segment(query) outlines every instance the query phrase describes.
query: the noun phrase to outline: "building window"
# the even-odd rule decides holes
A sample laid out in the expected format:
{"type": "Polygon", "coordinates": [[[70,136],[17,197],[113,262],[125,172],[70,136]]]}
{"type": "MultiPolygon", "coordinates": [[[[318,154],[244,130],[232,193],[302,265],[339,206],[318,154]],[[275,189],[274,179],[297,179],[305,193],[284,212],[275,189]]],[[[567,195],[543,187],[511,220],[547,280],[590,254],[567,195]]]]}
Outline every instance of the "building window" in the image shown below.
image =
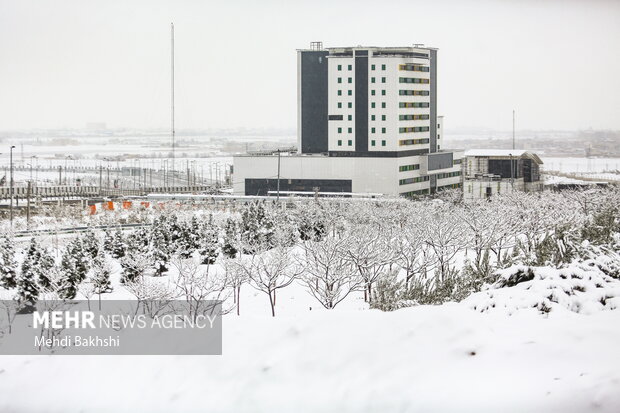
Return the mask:
{"type": "Polygon", "coordinates": [[[424,90],[399,90],[399,95],[402,96],[426,96],[430,95],[430,91],[424,90]]]}
{"type": "Polygon", "coordinates": [[[386,90],[382,90],[382,93],[381,93],[384,97],[386,94],[386,90]]]}
{"type": "Polygon", "coordinates": [[[342,108],[342,102],[338,102],[337,105],[338,108],[342,108]]]}
{"type": "Polygon", "coordinates": [[[338,65],[337,68],[338,71],[341,71],[342,69],[342,65],[338,65]]]}
{"type": "Polygon", "coordinates": [[[382,140],[382,146],[385,147],[386,145],[386,140],[382,140]]]}
{"type": "Polygon", "coordinates": [[[429,139],[425,138],[426,139],[412,139],[400,140],[399,143],[400,146],[405,146],[423,144],[427,144],[429,143],[429,139]]]}
{"type": "Polygon", "coordinates": [[[348,70],[351,71],[352,69],[352,65],[348,65],[348,70]]]}
{"type": "Polygon", "coordinates": [[[381,68],[382,70],[386,70],[386,65],[384,64],[382,64],[381,68]]]}
{"type": "Polygon", "coordinates": [[[399,166],[399,172],[404,172],[416,170],[419,170],[420,166],[419,164],[412,164],[410,165],[405,165],[399,166]]]}
{"type": "Polygon", "coordinates": [[[373,115],[375,114],[371,115],[371,120],[374,121],[375,121],[375,115],[373,115]]]}
{"type": "Polygon", "coordinates": [[[427,132],[431,129],[427,126],[419,126],[417,127],[400,127],[399,129],[399,133],[410,133],[423,132],[427,132]]]}
{"type": "Polygon", "coordinates": [[[352,133],[352,129],[350,126],[348,129],[348,133],[352,133]]]}
{"type": "Polygon", "coordinates": [[[386,103],[384,102],[382,102],[381,105],[382,108],[386,108],[386,103]]]}
{"type": "Polygon", "coordinates": [[[352,90],[348,90],[348,96],[352,96],[352,90]]]}
{"type": "Polygon", "coordinates": [[[342,83],[342,78],[340,77],[338,77],[337,81],[338,83],[342,83]]]}
{"type": "Polygon", "coordinates": [[[352,140],[348,140],[348,146],[352,146],[352,140]]]}
{"type": "Polygon", "coordinates": [[[384,77],[382,77],[381,80],[382,83],[386,83],[386,78],[384,77]]]}
{"type": "Polygon", "coordinates": [[[421,78],[414,78],[404,77],[400,77],[399,79],[399,83],[407,83],[422,84],[426,84],[430,83],[430,80],[429,79],[421,78]]]}
{"type": "Polygon", "coordinates": [[[373,133],[374,134],[376,129],[374,128],[376,127],[372,127],[371,129],[371,133],[373,133]]]}
{"type": "Polygon", "coordinates": [[[399,104],[399,108],[427,108],[430,106],[429,102],[400,102],[399,104]]]}
{"type": "Polygon", "coordinates": [[[338,146],[342,146],[342,140],[338,140],[337,142],[338,146]]]}
{"type": "Polygon", "coordinates": [[[337,131],[339,134],[342,133],[342,127],[338,127],[337,131]]]}
{"type": "Polygon", "coordinates": [[[348,79],[348,83],[351,84],[352,83],[352,79],[350,76],[348,79]]]}
{"type": "Polygon", "coordinates": [[[371,140],[371,146],[375,147],[373,146],[375,146],[375,142],[377,142],[375,140],[371,140]]]}
{"type": "Polygon", "coordinates": [[[426,176],[411,178],[400,179],[399,181],[399,185],[403,185],[415,183],[424,182],[429,180],[429,176],[428,175],[426,176]]]}
{"type": "Polygon", "coordinates": [[[375,89],[371,90],[371,95],[374,96],[375,96],[375,90],[373,90],[375,89]]]}
{"type": "Polygon", "coordinates": [[[438,124],[437,126],[438,130],[441,126],[441,124],[438,124]]]}
{"type": "Polygon", "coordinates": [[[375,108],[375,102],[371,102],[371,108],[375,108]]]}
{"type": "Polygon", "coordinates": [[[382,134],[385,134],[386,132],[386,128],[382,128],[382,134]]]}
{"type": "Polygon", "coordinates": [[[352,108],[352,102],[348,102],[347,106],[348,104],[348,108],[352,108]]]}
{"type": "Polygon", "coordinates": [[[437,138],[438,139],[440,139],[440,135],[438,133],[437,138]]]}
{"type": "Polygon", "coordinates": [[[403,121],[403,120],[407,121],[408,120],[425,120],[429,119],[429,115],[427,114],[407,114],[405,115],[399,115],[399,120],[403,121]]]}
{"type": "Polygon", "coordinates": [[[410,71],[429,72],[429,70],[430,70],[428,66],[424,66],[417,64],[403,64],[399,65],[399,70],[410,71]]]}
{"type": "Polygon", "coordinates": [[[382,121],[385,121],[386,119],[386,115],[382,115],[382,121]]]}
{"type": "Polygon", "coordinates": [[[338,90],[337,93],[338,96],[341,96],[342,94],[342,90],[338,90]]]}
{"type": "Polygon", "coordinates": [[[371,70],[375,70],[375,66],[373,63],[371,66],[371,70]]]}
{"type": "Polygon", "coordinates": [[[371,83],[375,83],[375,77],[371,77],[371,83]]]}
{"type": "Polygon", "coordinates": [[[348,115],[348,120],[351,121],[352,121],[352,115],[348,115]]]}

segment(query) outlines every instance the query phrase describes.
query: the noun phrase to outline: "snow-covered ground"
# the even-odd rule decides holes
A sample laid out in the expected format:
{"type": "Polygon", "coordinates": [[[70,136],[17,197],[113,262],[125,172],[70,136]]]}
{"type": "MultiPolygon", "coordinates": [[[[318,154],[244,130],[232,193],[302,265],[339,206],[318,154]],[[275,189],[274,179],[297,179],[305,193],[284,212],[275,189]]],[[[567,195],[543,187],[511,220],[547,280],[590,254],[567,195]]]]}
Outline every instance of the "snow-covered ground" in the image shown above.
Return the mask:
{"type": "Polygon", "coordinates": [[[578,172],[593,173],[601,173],[605,171],[620,171],[620,158],[606,158],[564,157],[548,157],[544,156],[540,158],[544,161],[543,166],[544,170],[565,172],[570,173],[578,172]]]}
{"type": "Polygon", "coordinates": [[[0,411],[6,412],[189,411],[229,412],[410,412],[474,411],[479,412],[617,412],[620,408],[620,328],[620,311],[599,311],[587,316],[559,309],[544,316],[535,309],[521,310],[508,317],[502,312],[480,312],[471,308],[473,297],[461,304],[451,303],[439,306],[421,306],[389,312],[368,309],[361,296],[354,296],[335,310],[320,310],[300,284],[281,290],[278,296],[278,316],[271,318],[267,296],[247,287],[242,290],[241,317],[230,314],[224,317],[223,356],[3,356],[0,362],[0,411]]]}

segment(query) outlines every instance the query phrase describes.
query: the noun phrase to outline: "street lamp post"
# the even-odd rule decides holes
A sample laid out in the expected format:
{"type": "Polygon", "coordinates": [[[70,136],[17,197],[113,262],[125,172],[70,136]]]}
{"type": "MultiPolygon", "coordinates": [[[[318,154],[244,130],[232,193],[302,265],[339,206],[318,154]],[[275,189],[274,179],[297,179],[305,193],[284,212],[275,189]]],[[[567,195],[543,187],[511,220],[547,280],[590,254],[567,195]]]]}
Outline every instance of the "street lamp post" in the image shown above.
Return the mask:
{"type": "Polygon", "coordinates": [[[14,185],[13,176],[13,150],[15,147],[13,144],[10,148],[10,224],[12,228],[13,220],[13,201],[14,193],[13,189],[14,185]]]}

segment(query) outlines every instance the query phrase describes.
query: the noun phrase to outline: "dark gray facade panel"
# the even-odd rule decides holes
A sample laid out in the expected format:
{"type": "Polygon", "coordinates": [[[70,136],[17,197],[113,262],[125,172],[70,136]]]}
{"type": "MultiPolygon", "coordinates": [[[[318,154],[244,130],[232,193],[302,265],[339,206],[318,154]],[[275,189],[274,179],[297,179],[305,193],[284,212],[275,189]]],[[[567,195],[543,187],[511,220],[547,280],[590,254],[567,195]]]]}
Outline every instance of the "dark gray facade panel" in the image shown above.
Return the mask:
{"type": "Polygon", "coordinates": [[[420,150],[397,151],[368,151],[364,152],[352,151],[330,151],[329,154],[330,157],[365,157],[382,158],[386,157],[393,158],[413,156],[423,155],[429,153],[429,149],[418,149],[420,150]]]}
{"type": "Polygon", "coordinates": [[[428,155],[428,170],[432,171],[440,169],[451,168],[453,165],[453,152],[447,152],[445,153],[437,153],[428,155]]]}
{"type": "Polygon", "coordinates": [[[430,146],[431,152],[437,152],[437,50],[430,50],[430,146]]]}
{"type": "MultiPolygon", "coordinates": [[[[352,180],[326,179],[284,179],[280,178],[280,191],[297,191],[314,192],[316,187],[321,192],[352,192],[352,180]]],[[[278,179],[245,178],[245,195],[258,196],[267,196],[269,191],[276,191],[278,179]]]]}
{"type": "Polygon", "coordinates": [[[364,152],[368,151],[368,60],[368,51],[356,51],[355,64],[355,152],[364,152]]]}
{"type": "Polygon", "coordinates": [[[303,51],[301,54],[301,121],[301,153],[319,153],[328,151],[328,66],[327,51],[303,51]]]}

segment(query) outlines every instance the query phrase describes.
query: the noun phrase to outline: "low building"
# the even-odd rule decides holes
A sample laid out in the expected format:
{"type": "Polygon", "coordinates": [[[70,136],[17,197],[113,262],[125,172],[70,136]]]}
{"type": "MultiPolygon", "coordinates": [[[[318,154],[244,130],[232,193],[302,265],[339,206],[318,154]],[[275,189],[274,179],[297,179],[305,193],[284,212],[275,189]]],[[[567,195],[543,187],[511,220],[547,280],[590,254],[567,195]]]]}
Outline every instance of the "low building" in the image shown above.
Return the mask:
{"type": "Polygon", "coordinates": [[[516,190],[525,192],[542,191],[544,187],[544,183],[541,178],[541,166],[543,162],[535,153],[525,150],[516,149],[512,150],[494,149],[476,149],[465,151],[463,169],[464,183],[463,187],[465,200],[487,198],[497,194],[508,193],[516,190]]]}

